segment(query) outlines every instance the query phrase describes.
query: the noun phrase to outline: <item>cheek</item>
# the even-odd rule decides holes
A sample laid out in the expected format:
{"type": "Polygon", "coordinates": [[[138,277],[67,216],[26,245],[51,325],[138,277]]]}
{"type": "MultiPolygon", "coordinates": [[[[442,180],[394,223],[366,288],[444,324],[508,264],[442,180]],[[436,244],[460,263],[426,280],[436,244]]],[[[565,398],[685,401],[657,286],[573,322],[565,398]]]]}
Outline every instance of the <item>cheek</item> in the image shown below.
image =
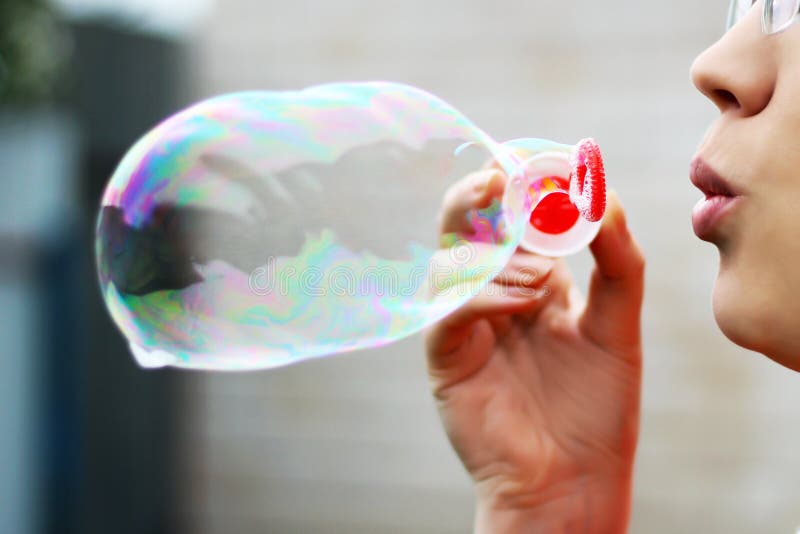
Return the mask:
{"type": "Polygon", "coordinates": [[[726,247],[720,247],[720,268],[713,292],[713,308],[716,321],[723,333],[736,344],[764,354],[795,370],[800,366],[800,206],[791,201],[794,197],[800,204],[800,190],[794,190],[792,195],[771,195],[748,198],[749,203],[737,228],[737,237],[726,247]]]}
{"type": "Polygon", "coordinates": [[[785,338],[794,332],[800,332],[800,144],[796,141],[800,136],[800,98],[793,97],[791,88],[800,88],[800,63],[795,71],[783,70],[770,104],[760,115],[747,121],[746,127],[738,130],[737,145],[748,157],[739,160],[741,175],[746,177],[748,193],[739,213],[732,222],[730,238],[720,244],[720,271],[714,292],[714,311],[721,328],[745,346],[775,344],[767,338],[785,338]]]}
{"type": "Polygon", "coordinates": [[[744,119],[736,137],[738,152],[747,156],[738,159],[742,178],[746,178],[750,193],[732,229],[730,239],[720,245],[720,268],[713,292],[713,308],[716,321],[723,333],[738,345],[762,353],[793,369],[800,369],[800,142],[800,98],[796,97],[800,89],[800,55],[796,54],[796,46],[800,46],[800,32],[796,32],[799,40],[790,52],[777,58],[780,64],[773,94],[767,107],[757,116],[744,119]]]}

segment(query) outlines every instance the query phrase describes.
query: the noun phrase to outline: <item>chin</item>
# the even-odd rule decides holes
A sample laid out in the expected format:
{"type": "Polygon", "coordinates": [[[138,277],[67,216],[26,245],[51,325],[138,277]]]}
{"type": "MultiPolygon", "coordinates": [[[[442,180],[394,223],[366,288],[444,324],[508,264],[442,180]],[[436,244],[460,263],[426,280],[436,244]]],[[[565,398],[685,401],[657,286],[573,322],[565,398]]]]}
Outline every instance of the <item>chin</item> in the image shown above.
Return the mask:
{"type": "Polygon", "coordinates": [[[746,349],[760,353],[780,364],[795,371],[800,371],[800,329],[791,328],[781,320],[781,307],[775,304],[780,302],[779,298],[768,298],[769,293],[760,288],[749,286],[745,283],[736,283],[720,273],[715,283],[712,301],[715,320],[722,333],[734,343],[746,349]]]}

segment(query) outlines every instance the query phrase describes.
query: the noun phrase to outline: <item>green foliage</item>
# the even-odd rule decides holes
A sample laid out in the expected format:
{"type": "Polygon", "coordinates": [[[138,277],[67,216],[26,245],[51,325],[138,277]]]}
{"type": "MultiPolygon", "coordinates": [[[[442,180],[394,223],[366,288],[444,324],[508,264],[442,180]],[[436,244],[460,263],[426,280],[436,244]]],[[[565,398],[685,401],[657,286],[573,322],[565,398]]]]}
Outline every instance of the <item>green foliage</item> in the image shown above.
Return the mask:
{"type": "Polygon", "coordinates": [[[50,100],[58,91],[59,78],[68,57],[68,42],[54,10],[46,0],[0,0],[0,105],[14,104],[18,105],[33,104],[50,100]]]}

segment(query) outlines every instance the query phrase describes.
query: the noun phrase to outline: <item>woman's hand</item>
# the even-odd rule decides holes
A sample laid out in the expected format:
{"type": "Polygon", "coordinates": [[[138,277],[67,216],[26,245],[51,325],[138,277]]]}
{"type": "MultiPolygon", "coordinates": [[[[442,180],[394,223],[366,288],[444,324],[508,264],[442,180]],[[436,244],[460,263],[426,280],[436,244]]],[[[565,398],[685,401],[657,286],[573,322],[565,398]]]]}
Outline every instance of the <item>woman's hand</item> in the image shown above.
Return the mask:
{"type": "MultiPolygon", "coordinates": [[[[575,286],[565,262],[518,250],[503,273],[467,304],[431,328],[426,337],[429,375],[441,417],[451,442],[474,481],[477,495],[476,532],[624,532],[629,519],[633,462],[638,433],[641,368],[640,312],[643,295],[644,257],[628,230],[618,197],[611,191],[599,234],[589,247],[596,261],[586,301],[575,286]]],[[[468,210],[487,206],[505,188],[505,176],[493,168],[472,174],[453,186],[444,199],[441,232],[462,232],[468,210]]]]}

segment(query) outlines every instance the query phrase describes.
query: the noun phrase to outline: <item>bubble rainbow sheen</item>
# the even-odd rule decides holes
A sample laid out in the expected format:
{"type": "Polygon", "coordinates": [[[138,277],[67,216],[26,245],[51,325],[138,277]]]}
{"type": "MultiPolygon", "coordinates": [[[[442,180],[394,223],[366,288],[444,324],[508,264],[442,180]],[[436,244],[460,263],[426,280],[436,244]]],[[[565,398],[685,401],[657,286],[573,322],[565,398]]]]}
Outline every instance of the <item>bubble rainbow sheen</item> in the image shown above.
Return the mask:
{"type": "Polygon", "coordinates": [[[386,82],[324,84],[299,91],[234,93],[201,101],[169,117],[137,141],[118,165],[102,197],[96,232],[96,256],[102,295],[113,319],[128,341],[135,357],[142,366],[230,370],[265,369],[322,356],[388,343],[418,331],[461,306],[502,270],[519,243],[532,208],[527,184],[520,184],[518,151],[568,153],[572,147],[544,140],[520,140],[501,145],[446,102],[417,88],[386,82]],[[437,217],[446,188],[491,158],[496,160],[511,179],[502,200],[468,214],[464,230],[437,237],[437,217]]]}

